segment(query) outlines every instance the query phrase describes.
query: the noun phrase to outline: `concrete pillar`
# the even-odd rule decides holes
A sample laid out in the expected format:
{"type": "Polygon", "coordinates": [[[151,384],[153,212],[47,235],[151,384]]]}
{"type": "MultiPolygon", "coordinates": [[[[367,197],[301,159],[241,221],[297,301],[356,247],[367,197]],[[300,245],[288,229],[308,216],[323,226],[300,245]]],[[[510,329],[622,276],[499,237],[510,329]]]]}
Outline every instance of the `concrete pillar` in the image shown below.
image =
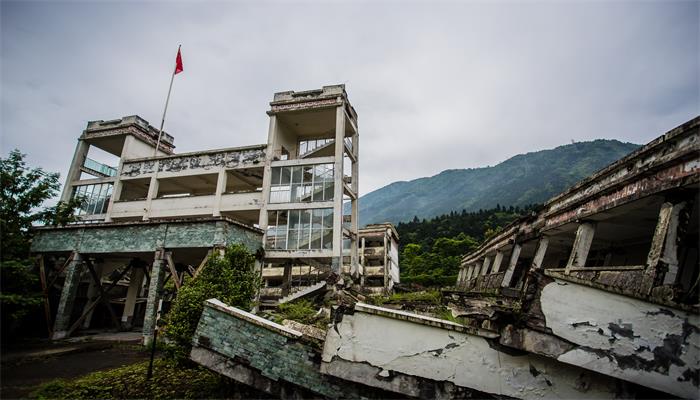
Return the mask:
{"type": "Polygon", "coordinates": [[[79,138],[66,179],[64,187],[61,196],[61,201],[66,202],[70,200],[73,192],[73,182],[80,179],[81,172],[81,168],[84,164],[88,154],[89,148],[89,144],[83,140],[79,138]]]}
{"type": "MultiPolygon", "coordinates": [[[[359,136],[356,131],[352,137],[352,154],[355,161],[352,161],[351,170],[352,177],[351,190],[354,195],[351,200],[351,225],[350,229],[354,236],[351,243],[351,270],[358,271],[363,274],[358,267],[358,241],[359,219],[358,209],[359,205],[359,158],[358,156],[359,136]]],[[[388,288],[389,283],[387,273],[388,265],[385,264],[385,288],[388,288]]]]}
{"type": "Polygon", "coordinates": [[[474,270],[475,266],[476,265],[472,264],[467,267],[466,281],[470,280],[473,276],[474,274],[474,270]]]}
{"type": "Polygon", "coordinates": [[[333,215],[334,213],[333,234],[332,265],[332,272],[338,274],[342,274],[342,250],[343,234],[342,230],[343,222],[343,193],[344,189],[343,178],[343,167],[345,120],[344,104],[340,104],[336,109],[335,144],[334,179],[334,200],[333,215]]]}
{"type": "Polygon", "coordinates": [[[225,191],[227,183],[227,176],[225,168],[221,167],[218,173],[217,184],[213,209],[213,216],[216,217],[222,216],[220,211],[221,209],[222,196],[225,191]]]}
{"type": "Polygon", "coordinates": [[[515,243],[511,252],[511,255],[508,264],[508,266],[505,272],[503,280],[501,286],[504,287],[510,287],[513,276],[519,257],[522,248],[520,244],[515,243]]]}
{"type": "Polygon", "coordinates": [[[283,272],[283,279],[282,292],[283,296],[288,295],[291,291],[292,282],[293,278],[293,270],[291,262],[284,263],[283,272]]]}
{"type": "Polygon", "coordinates": [[[486,256],[483,261],[483,263],[481,267],[481,273],[479,273],[483,276],[484,276],[489,273],[488,272],[492,258],[491,256],[486,256]]]}
{"type": "Polygon", "coordinates": [[[144,278],[144,269],[139,266],[133,266],[130,272],[130,284],[128,289],[123,312],[121,319],[122,327],[129,330],[133,325],[133,318],[136,301],[140,293],[144,278]]]}
{"type": "MultiPolygon", "coordinates": [[[[86,329],[90,326],[92,316],[95,309],[94,306],[91,310],[86,310],[89,305],[91,301],[99,295],[99,291],[96,283],[91,279],[88,289],[87,294],[88,302],[84,305],[83,313],[88,312],[81,326],[86,329]]],[[[101,279],[103,270],[103,265],[101,264],[94,265],[95,271],[97,276],[101,279]]]]}
{"type": "Polygon", "coordinates": [[[112,218],[111,216],[114,202],[120,198],[123,187],[122,182],[119,177],[120,177],[122,161],[120,161],[120,164],[116,180],[115,180],[112,191],[112,194],[109,201],[105,217],[105,222],[112,222],[112,218]]]}
{"type": "Polygon", "coordinates": [[[67,331],[70,327],[71,317],[74,301],[84,268],[82,257],[79,253],[74,252],[71,262],[66,269],[66,274],[59,302],[55,320],[52,339],[61,339],[66,337],[68,333],[67,331]]]}
{"type": "Polygon", "coordinates": [[[547,236],[544,236],[539,240],[537,249],[534,257],[532,263],[532,268],[536,269],[540,269],[542,267],[542,263],[544,259],[548,245],[549,240],[547,236]]]}
{"type": "Polygon", "coordinates": [[[263,231],[263,246],[265,246],[267,242],[268,214],[267,205],[268,207],[271,188],[271,163],[274,158],[274,143],[276,139],[277,122],[275,114],[270,116],[268,131],[268,145],[266,151],[266,157],[264,166],[264,170],[262,188],[262,192],[261,207],[259,215],[259,226],[263,231]]]}
{"type": "Polygon", "coordinates": [[[585,266],[586,261],[594,237],[596,225],[594,222],[582,222],[578,227],[576,236],[569,259],[566,266],[565,273],[569,275],[571,268],[581,268],[585,266]]]}
{"type": "MultiPolygon", "coordinates": [[[[145,206],[146,210],[143,217],[143,221],[149,220],[151,213],[151,208],[152,200],[157,197],[159,183],[156,175],[154,174],[151,178],[145,206]]],[[[156,166],[157,171],[158,166],[156,166]]]]}
{"type": "Polygon", "coordinates": [[[504,252],[500,250],[498,250],[494,258],[492,265],[491,273],[498,273],[504,256],[504,252]]]}
{"type": "Polygon", "coordinates": [[[165,251],[161,248],[155,251],[154,260],[151,270],[145,315],[144,319],[143,332],[144,345],[151,344],[156,326],[162,293],[164,277],[165,251]]]}
{"type": "Polygon", "coordinates": [[[643,294],[650,294],[653,287],[660,285],[671,285],[675,284],[678,277],[679,262],[678,259],[678,234],[680,222],[680,216],[687,203],[683,202],[674,203],[670,202],[664,202],[661,207],[650,250],[647,258],[645,274],[640,291],[643,294]]]}

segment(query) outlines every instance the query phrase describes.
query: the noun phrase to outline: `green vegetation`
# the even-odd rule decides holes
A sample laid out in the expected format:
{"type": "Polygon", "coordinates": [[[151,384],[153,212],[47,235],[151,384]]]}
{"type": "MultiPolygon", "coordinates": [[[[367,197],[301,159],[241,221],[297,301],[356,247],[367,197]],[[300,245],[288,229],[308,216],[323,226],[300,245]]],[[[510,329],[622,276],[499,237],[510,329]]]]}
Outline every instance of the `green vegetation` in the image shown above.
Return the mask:
{"type": "MultiPolygon", "coordinates": [[[[570,144],[547,150],[518,155],[492,167],[446,170],[434,176],[421,178],[410,181],[395,182],[361,197],[360,206],[361,224],[389,221],[394,223],[409,221],[415,214],[421,219],[464,209],[468,212],[493,208],[497,203],[522,207],[534,203],[542,203],[596,171],[637,149],[639,145],[611,140],[596,140],[570,144]]],[[[448,238],[455,235],[440,235],[448,238]]]]}
{"type": "Polygon", "coordinates": [[[409,303],[426,303],[434,305],[441,305],[441,293],[437,290],[426,290],[428,291],[423,291],[400,293],[395,293],[387,297],[369,297],[368,300],[371,304],[380,305],[390,303],[396,304],[409,303]]]}
{"type": "Polygon", "coordinates": [[[318,311],[312,302],[306,299],[301,299],[296,301],[287,303],[280,304],[278,308],[277,317],[280,322],[285,319],[293,320],[305,324],[314,324],[318,319],[316,315],[318,311]]]}
{"type": "Polygon", "coordinates": [[[405,284],[418,284],[422,286],[446,286],[453,285],[459,271],[462,256],[476,248],[478,244],[521,216],[535,210],[537,206],[531,205],[524,208],[514,207],[503,208],[498,204],[495,209],[470,212],[464,210],[460,213],[453,212],[422,221],[415,217],[412,222],[398,224],[397,229],[401,239],[400,258],[401,282],[405,284]]]}
{"type": "Polygon", "coordinates": [[[71,381],[61,380],[55,380],[41,386],[30,396],[41,399],[144,399],[160,399],[181,398],[188,399],[211,398],[233,398],[238,388],[229,380],[200,366],[186,365],[165,358],[154,361],[153,379],[147,380],[148,361],[106,371],[94,372],[71,381]]]}
{"type": "Polygon", "coordinates": [[[0,280],[2,287],[0,291],[2,336],[3,341],[20,336],[30,330],[29,325],[36,325],[36,321],[43,321],[42,316],[32,314],[37,313],[42,302],[42,297],[39,279],[33,260],[28,259],[31,240],[33,235],[32,226],[41,222],[51,225],[63,225],[75,220],[74,210],[81,200],[73,200],[68,203],[59,202],[54,206],[41,209],[42,204],[56,195],[60,186],[59,181],[59,174],[46,172],[40,168],[29,168],[24,160],[25,155],[15,149],[5,158],[0,158],[0,280]]]}
{"type": "Polygon", "coordinates": [[[180,289],[166,318],[165,335],[177,345],[179,357],[186,357],[191,347],[191,342],[206,300],[212,298],[216,298],[225,303],[246,310],[252,309],[253,299],[260,285],[260,278],[254,269],[255,257],[242,245],[236,244],[227,248],[223,256],[214,253],[209,259],[196,279],[191,279],[180,289]]]}

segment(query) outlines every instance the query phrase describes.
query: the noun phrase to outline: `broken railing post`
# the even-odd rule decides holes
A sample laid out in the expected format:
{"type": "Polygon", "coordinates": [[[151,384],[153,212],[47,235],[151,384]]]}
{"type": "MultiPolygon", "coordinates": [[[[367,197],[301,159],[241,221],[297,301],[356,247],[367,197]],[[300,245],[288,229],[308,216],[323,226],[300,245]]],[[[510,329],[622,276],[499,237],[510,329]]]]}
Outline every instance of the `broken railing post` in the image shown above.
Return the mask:
{"type": "Polygon", "coordinates": [[[546,252],[548,246],[549,240],[547,236],[542,236],[539,241],[537,249],[534,257],[532,263],[532,269],[541,269],[542,265],[546,252]]]}
{"type": "Polygon", "coordinates": [[[513,246],[507,269],[505,272],[503,280],[500,287],[510,287],[511,283],[514,273],[519,257],[522,248],[520,244],[514,242],[513,246]]]}
{"type": "Polygon", "coordinates": [[[588,256],[594,236],[596,227],[595,222],[582,222],[578,227],[575,240],[573,244],[571,253],[565,269],[565,274],[569,274],[572,268],[580,268],[584,267],[588,256]]]}
{"type": "Polygon", "coordinates": [[[644,295],[649,295],[654,287],[662,284],[667,285],[671,285],[675,284],[678,272],[678,234],[681,217],[681,213],[687,206],[687,202],[680,202],[676,203],[664,202],[661,207],[650,250],[648,254],[644,278],[639,292],[644,295]]]}
{"type": "Polygon", "coordinates": [[[502,250],[498,250],[495,255],[491,269],[491,273],[498,273],[504,256],[504,252],[502,250]]]}

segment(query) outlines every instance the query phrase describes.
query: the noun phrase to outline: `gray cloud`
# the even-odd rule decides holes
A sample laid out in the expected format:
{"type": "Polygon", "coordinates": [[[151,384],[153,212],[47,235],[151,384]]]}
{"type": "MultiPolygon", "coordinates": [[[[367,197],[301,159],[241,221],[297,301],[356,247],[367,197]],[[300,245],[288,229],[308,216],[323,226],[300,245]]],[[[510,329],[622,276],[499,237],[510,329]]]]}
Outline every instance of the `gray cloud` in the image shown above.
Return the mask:
{"type": "Polygon", "coordinates": [[[516,154],[599,137],[644,143],[699,113],[698,74],[698,2],[442,2],[438,3],[370,2],[276,2],[58,3],[1,3],[1,143],[3,155],[16,146],[29,155],[30,163],[65,174],[76,139],[88,120],[114,118],[135,113],[158,125],[177,45],[182,43],[185,72],[176,77],[166,125],[180,152],[259,143],[266,141],[268,103],[275,91],[308,89],[343,82],[358,112],[361,132],[361,193],[366,193],[391,182],[432,175],[446,169],[492,165],[516,154]]]}

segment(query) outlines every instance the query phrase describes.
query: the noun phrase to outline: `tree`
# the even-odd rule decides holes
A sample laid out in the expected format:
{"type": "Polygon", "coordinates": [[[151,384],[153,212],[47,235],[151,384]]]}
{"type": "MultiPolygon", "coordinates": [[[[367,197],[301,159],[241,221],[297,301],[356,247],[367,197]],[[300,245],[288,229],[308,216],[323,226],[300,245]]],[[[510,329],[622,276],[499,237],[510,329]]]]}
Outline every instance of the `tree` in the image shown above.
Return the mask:
{"type": "Polygon", "coordinates": [[[8,158],[0,158],[0,260],[18,260],[25,259],[29,253],[32,225],[38,222],[42,222],[53,225],[62,225],[75,220],[74,211],[82,199],[75,199],[67,203],[59,202],[55,206],[38,210],[42,204],[56,195],[60,187],[58,173],[45,172],[42,168],[29,168],[24,159],[25,155],[16,149],[10,152],[8,158]]]}
{"type": "Polygon", "coordinates": [[[207,299],[216,298],[229,305],[244,309],[250,309],[253,303],[253,299],[260,286],[260,277],[254,268],[255,256],[251,253],[241,244],[236,244],[227,248],[223,256],[213,254],[197,277],[188,281],[180,289],[171,309],[166,318],[165,332],[168,338],[174,341],[178,348],[175,355],[186,356],[189,352],[193,336],[204,307],[204,303],[207,299]]]}
{"type": "Polygon", "coordinates": [[[1,284],[0,297],[2,321],[3,340],[9,337],[8,333],[18,329],[23,320],[41,304],[42,296],[38,282],[39,278],[35,270],[33,261],[28,259],[32,234],[31,226],[38,222],[56,225],[62,225],[75,219],[74,210],[81,199],[76,199],[67,203],[59,202],[55,206],[39,209],[42,203],[56,195],[60,186],[58,173],[49,173],[40,168],[29,168],[24,160],[25,155],[15,148],[7,158],[0,158],[0,274],[1,284]]]}

